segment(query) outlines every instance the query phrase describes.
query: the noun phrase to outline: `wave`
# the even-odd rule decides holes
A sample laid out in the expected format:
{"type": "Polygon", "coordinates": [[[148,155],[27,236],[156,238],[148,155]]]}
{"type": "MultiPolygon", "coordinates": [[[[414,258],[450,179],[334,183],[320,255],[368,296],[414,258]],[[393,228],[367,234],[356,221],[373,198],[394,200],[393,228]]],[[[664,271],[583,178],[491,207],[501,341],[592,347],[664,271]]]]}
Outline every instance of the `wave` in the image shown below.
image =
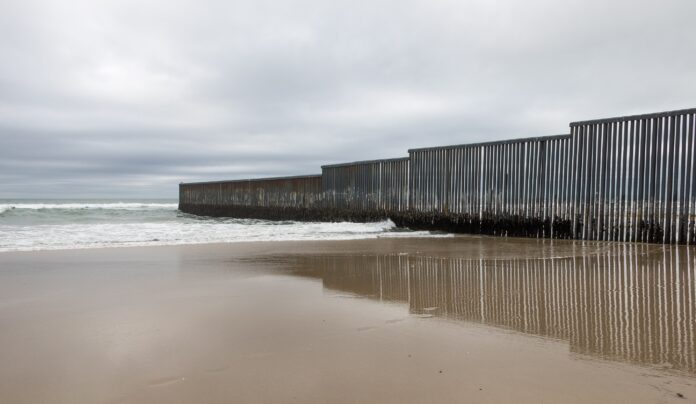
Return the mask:
{"type": "Polygon", "coordinates": [[[252,219],[216,218],[186,215],[179,212],[176,200],[0,200],[0,252],[9,251],[43,250],[105,247],[193,244],[260,241],[301,240],[338,240],[389,237],[430,237],[438,235],[427,232],[415,232],[397,228],[392,221],[365,223],[341,222],[337,223],[317,222],[274,221],[252,219]]]}
{"type": "Polygon", "coordinates": [[[448,237],[452,235],[434,233],[423,231],[398,231],[394,223],[388,220],[383,222],[365,223],[340,222],[336,223],[306,222],[278,222],[243,220],[234,220],[219,222],[211,220],[193,223],[182,222],[81,224],[32,226],[17,228],[0,225],[0,252],[9,251],[19,251],[116,247],[217,243],[316,240],[341,240],[387,238],[426,237],[448,237]]]}
{"type": "Polygon", "coordinates": [[[69,210],[163,210],[174,210],[178,209],[177,203],[152,203],[130,202],[88,203],[79,203],[71,202],[69,203],[22,203],[0,204],[0,214],[4,213],[11,210],[50,210],[54,209],[69,210]]]}

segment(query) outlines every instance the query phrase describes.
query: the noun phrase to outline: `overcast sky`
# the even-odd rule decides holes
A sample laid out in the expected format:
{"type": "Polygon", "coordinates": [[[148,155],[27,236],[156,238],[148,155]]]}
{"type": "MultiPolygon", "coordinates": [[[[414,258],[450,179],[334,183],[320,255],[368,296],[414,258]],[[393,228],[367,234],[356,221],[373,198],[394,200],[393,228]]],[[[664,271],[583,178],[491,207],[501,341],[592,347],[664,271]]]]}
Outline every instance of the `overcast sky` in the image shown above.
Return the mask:
{"type": "Polygon", "coordinates": [[[628,1],[411,0],[189,1],[62,1],[0,0],[0,197],[176,197],[178,182],[319,173],[321,164],[405,156],[408,148],[567,133],[569,121],[696,107],[696,0],[628,1]]]}

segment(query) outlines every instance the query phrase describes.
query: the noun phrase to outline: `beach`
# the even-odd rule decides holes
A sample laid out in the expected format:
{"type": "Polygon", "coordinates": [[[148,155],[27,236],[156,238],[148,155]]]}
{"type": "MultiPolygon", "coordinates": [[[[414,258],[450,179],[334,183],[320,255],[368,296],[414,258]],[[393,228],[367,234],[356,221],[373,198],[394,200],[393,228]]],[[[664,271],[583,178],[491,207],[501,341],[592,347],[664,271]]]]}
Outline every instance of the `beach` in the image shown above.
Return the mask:
{"type": "Polygon", "coordinates": [[[83,249],[0,253],[0,402],[16,403],[265,402],[365,402],[574,403],[603,402],[626,403],[685,402],[696,399],[694,250],[688,248],[637,244],[575,242],[460,236],[448,238],[380,238],[368,240],[292,241],[83,249]]]}

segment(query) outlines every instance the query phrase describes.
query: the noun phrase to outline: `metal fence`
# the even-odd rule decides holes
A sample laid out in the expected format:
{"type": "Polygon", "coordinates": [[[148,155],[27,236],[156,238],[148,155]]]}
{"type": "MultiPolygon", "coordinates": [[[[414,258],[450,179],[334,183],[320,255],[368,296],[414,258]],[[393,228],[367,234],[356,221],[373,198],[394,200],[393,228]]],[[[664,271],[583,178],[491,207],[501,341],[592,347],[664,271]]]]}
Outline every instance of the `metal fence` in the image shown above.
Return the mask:
{"type": "Polygon", "coordinates": [[[571,123],[572,141],[571,167],[573,172],[572,203],[574,234],[583,239],[677,243],[694,242],[694,202],[696,191],[694,180],[695,135],[694,120],[696,109],[653,114],[571,123]]]}
{"type": "Polygon", "coordinates": [[[186,184],[180,186],[180,208],[192,212],[191,206],[244,206],[278,208],[316,208],[328,212],[314,214],[305,218],[345,220],[376,220],[389,216],[398,224],[422,228],[437,228],[463,232],[602,240],[678,243],[694,243],[696,239],[696,187],[694,183],[696,151],[695,109],[571,123],[571,134],[504,141],[409,150],[409,157],[322,166],[322,175],[186,184]]]}
{"type": "Polygon", "coordinates": [[[192,206],[201,205],[219,207],[235,206],[279,208],[315,208],[320,206],[323,196],[321,174],[304,176],[282,177],[259,179],[209,182],[180,184],[180,206],[192,206]]]}
{"type": "Polygon", "coordinates": [[[489,219],[501,220],[507,218],[535,219],[548,222],[551,233],[559,219],[568,220],[567,203],[568,172],[566,163],[569,153],[570,135],[555,136],[463,145],[416,149],[409,150],[411,165],[410,187],[411,191],[410,206],[414,211],[456,215],[480,222],[489,219]]]}
{"type": "Polygon", "coordinates": [[[322,166],[322,182],[326,201],[328,206],[338,209],[388,212],[396,212],[408,210],[409,174],[409,158],[389,159],[357,162],[322,166]]]}

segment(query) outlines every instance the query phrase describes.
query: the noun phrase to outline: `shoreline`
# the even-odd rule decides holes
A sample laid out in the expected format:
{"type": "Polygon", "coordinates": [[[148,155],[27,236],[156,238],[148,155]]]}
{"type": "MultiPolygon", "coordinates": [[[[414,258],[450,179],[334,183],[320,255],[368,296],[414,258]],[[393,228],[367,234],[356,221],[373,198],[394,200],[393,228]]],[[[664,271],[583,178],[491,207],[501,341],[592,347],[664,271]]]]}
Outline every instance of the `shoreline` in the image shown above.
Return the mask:
{"type": "MultiPolygon", "coordinates": [[[[401,242],[408,248],[406,252],[413,253],[417,252],[419,243],[428,243],[428,249],[436,254],[443,254],[441,249],[432,250],[434,244],[439,243],[448,248],[447,256],[462,256],[472,251],[466,250],[459,253],[449,248],[459,246],[463,243],[514,245],[525,245],[537,248],[550,249],[557,248],[567,253],[584,254],[576,249],[589,248],[595,249],[613,245],[636,245],[650,247],[654,249],[685,248],[694,248],[690,246],[659,245],[647,243],[631,243],[606,241],[584,240],[550,239],[533,239],[525,237],[507,237],[473,234],[443,234],[442,238],[438,236],[383,236],[363,238],[337,239],[279,240],[250,240],[246,241],[238,240],[227,242],[212,242],[169,244],[124,245],[23,250],[16,250],[0,251],[0,258],[11,255],[58,254],[74,252],[78,253],[120,251],[128,250],[139,251],[151,249],[170,249],[174,250],[187,249],[217,250],[227,248],[236,253],[240,253],[240,249],[248,246],[250,251],[265,250],[264,246],[271,246],[280,247],[279,254],[298,247],[306,248],[303,253],[332,252],[338,251],[343,245],[348,246],[356,244],[368,249],[374,242],[379,247],[390,248],[389,244],[401,242]],[[573,251],[566,251],[569,247],[573,251]]],[[[496,259],[494,255],[487,255],[485,259],[496,259]]],[[[374,251],[386,251],[378,248],[374,251]]]]}
{"type": "Polygon", "coordinates": [[[305,244],[341,243],[362,242],[380,240],[417,240],[430,241],[441,240],[474,241],[478,240],[497,241],[504,243],[527,243],[531,245],[594,247],[614,245],[639,246],[651,247],[656,250],[674,248],[696,249],[696,246],[680,245],[670,245],[636,242],[610,241],[536,238],[508,236],[501,236],[478,234],[463,234],[443,233],[427,236],[397,236],[381,235],[373,237],[334,239],[250,240],[218,241],[210,242],[190,242],[167,244],[142,244],[128,245],[63,247],[21,250],[0,250],[0,257],[4,254],[59,252],[70,251],[86,251],[124,249],[162,248],[220,246],[236,246],[260,244],[292,244],[296,243],[305,244]]]}
{"type": "MultiPolygon", "coordinates": [[[[165,247],[184,247],[209,246],[246,245],[260,243],[321,243],[344,242],[384,239],[416,239],[427,240],[437,238],[445,238],[468,237],[470,235],[450,234],[443,234],[443,237],[433,236],[393,236],[383,236],[359,238],[333,239],[312,239],[280,240],[238,240],[226,242],[222,241],[193,243],[187,242],[183,243],[163,244],[147,244],[125,245],[101,246],[88,247],[83,246],[75,247],[63,247],[43,249],[19,250],[0,250],[0,254],[27,253],[53,252],[64,251],[84,251],[99,250],[122,249],[156,248],[165,247]]],[[[475,234],[470,237],[480,237],[475,234]]],[[[484,238],[489,236],[480,236],[484,238]]]]}

